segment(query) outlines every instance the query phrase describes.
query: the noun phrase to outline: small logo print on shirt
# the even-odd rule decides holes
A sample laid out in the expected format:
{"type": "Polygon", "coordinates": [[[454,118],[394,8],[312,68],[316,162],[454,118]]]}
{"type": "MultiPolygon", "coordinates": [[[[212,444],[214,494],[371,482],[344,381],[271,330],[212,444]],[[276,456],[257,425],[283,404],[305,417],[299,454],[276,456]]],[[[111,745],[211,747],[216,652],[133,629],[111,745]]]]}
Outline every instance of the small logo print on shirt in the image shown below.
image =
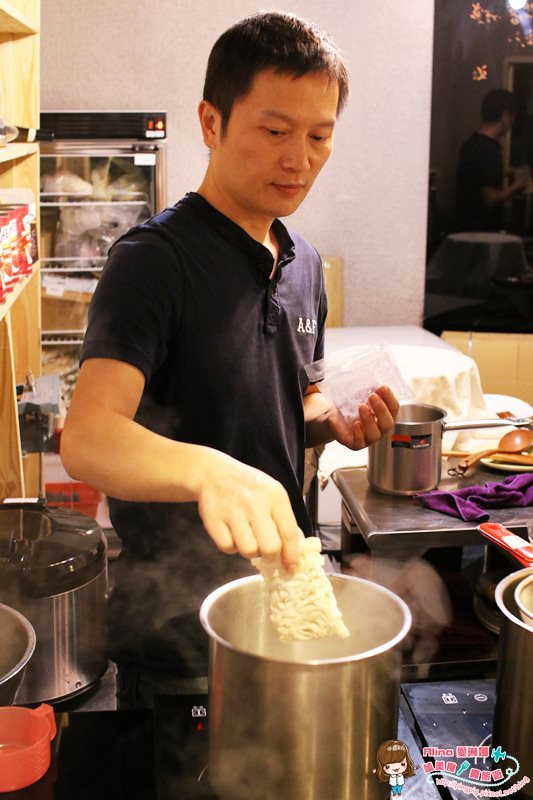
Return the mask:
{"type": "Polygon", "coordinates": [[[309,334],[315,334],[317,329],[317,324],[316,320],[312,320],[308,318],[304,320],[301,316],[298,321],[297,332],[309,334]]]}

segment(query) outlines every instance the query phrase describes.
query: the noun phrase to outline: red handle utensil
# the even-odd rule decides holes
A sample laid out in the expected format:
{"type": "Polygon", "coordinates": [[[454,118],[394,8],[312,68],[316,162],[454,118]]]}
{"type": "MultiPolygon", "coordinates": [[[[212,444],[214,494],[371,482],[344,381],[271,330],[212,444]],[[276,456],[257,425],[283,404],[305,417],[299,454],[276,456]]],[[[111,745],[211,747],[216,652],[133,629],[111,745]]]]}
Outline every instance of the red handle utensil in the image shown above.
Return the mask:
{"type": "Polygon", "coordinates": [[[496,523],[483,523],[477,526],[478,530],[488,539],[508,552],[525,567],[533,566],[533,545],[500,524],[496,523]]]}

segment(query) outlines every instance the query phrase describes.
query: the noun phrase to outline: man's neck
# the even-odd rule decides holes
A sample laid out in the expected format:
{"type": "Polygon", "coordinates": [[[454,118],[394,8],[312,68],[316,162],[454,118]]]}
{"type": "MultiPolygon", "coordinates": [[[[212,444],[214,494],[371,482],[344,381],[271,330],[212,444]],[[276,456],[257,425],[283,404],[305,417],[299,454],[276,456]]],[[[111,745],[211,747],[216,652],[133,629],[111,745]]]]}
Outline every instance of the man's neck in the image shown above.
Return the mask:
{"type": "Polygon", "coordinates": [[[253,238],[268,247],[268,243],[270,240],[273,219],[265,217],[259,218],[248,215],[235,203],[220,194],[216,185],[206,176],[197,191],[209,204],[244,230],[253,238]]]}
{"type": "Polygon", "coordinates": [[[503,134],[500,123],[499,122],[491,123],[485,122],[480,125],[478,132],[484,135],[494,139],[500,139],[503,134]]]}
{"type": "Polygon", "coordinates": [[[272,228],[273,219],[264,218],[260,220],[248,218],[236,207],[234,207],[223,198],[220,195],[216,188],[208,179],[204,179],[197,191],[209,204],[244,230],[254,239],[264,245],[271,253],[274,259],[274,265],[271,278],[275,271],[279,253],[279,244],[272,228]]]}

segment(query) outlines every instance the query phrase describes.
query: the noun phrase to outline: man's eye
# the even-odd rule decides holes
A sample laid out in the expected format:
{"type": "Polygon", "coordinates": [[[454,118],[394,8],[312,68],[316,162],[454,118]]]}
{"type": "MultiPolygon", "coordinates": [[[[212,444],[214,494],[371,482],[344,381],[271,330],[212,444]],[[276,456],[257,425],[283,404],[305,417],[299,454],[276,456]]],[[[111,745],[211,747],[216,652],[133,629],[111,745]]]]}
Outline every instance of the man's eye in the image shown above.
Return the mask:
{"type": "Polygon", "coordinates": [[[325,137],[316,135],[315,136],[311,136],[311,137],[314,141],[319,142],[324,141],[325,137]]]}
{"type": "Polygon", "coordinates": [[[279,136],[283,134],[283,131],[281,131],[273,129],[268,129],[268,133],[273,136],[279,136]]]}

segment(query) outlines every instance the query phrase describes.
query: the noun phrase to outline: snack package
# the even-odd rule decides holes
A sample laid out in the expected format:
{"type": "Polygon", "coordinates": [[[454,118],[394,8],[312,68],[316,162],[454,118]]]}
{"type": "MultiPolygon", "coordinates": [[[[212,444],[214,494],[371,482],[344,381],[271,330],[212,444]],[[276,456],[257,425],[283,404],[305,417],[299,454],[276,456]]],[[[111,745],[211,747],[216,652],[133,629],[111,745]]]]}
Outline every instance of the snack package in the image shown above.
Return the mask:
{"type": "Polygon", "coordinates": [[[332,406],[336,407],[346,420],[353,421],[359,419],[359,405],[366,402],[370,394],[380,387],[387,385],[400,401],[408,402],[414,399],[413,392],[404,379],[388,345],[384,343],[376,346],[359,346],[343,349],[310,364],[306,365],[305,369],[310,383],[315,384],[332,406]]]}

